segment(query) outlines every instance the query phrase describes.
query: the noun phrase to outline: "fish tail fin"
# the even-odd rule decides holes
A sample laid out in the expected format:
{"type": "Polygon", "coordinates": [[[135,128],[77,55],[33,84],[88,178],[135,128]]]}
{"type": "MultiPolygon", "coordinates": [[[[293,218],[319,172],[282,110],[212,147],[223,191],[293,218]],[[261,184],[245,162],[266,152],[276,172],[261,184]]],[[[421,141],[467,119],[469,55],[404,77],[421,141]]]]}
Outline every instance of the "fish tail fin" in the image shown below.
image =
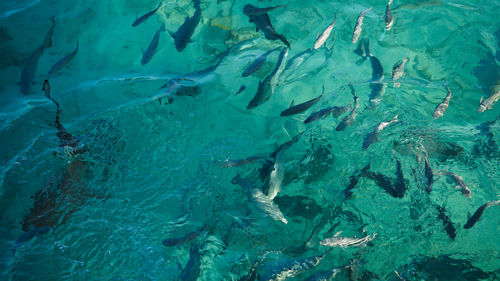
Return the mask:
{"type": "Polygon", "coordinates": [[[279,37],[282,42],[289,48],[291,48],[290,45],[290,44],[285,37],[285,36],[280,34],[279,37]]]}

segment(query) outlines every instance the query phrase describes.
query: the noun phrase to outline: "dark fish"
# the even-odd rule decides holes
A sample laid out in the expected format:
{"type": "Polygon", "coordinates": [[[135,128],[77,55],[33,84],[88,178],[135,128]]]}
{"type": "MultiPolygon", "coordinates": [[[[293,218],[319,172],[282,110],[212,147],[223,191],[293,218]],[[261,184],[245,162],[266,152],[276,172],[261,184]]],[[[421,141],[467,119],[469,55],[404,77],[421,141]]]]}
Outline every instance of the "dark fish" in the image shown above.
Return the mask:
{"type": "Polygon", "coordinates": [[[397,167],[396,174],[396,179],[391,178],[381,174],[369,171],[370,167],[369,165],[363,169],[361,176],[369,178],[375,181],[376,184],[383,189],[392,196],[396,198],[403,198],[406,191],[407,190],[406,181],[404,178],[401,168],[400,160],[397,160],[396,169],[397,167]]]}
{"type": "Polygon", "coordinates": [[[449,217],[446,213],[446,210],[442,207],[438,205],[435,205],[436,209],[438,212],[438,219],[442,220],[444,228],[448,235],[452,240],[455,239],[456,235],[456,230],[452,222],[449,217]]]}
{"type": "Polygon", "coordinates": [[[304,122],[306,124],[307,124],[322,118],[326,116],[331,113],[335,118],[347,112],[351,107],[351,105],[345,105],[347,106],[343,106],[339,107],[337,106],[329,107],[325,108],[313,113],[309,116],[308,116],[304,122]]]}
{"type": "Polygon", "coordinates": [[[430,165],[430,162],[427,155],[426,154],[424,161],[424,175],[426,179],[426,189],[427,193],[430,193],[432,189],[432,185],[434,181],[434,177],[433,172],[430,165]]]}
{"type": "Polygon", "coordinates": [[[388,32],[390,30],[394,22],[394,20],[390,7],[393,1],[391,0],[389,0],[389,1],[386,7],[385,18],[384,16],[385,24],[385,28],[388,32]]]}
{"type": "Polygon", "coordinates": [[[300,104],[294,106],[290,106],[289,108],[281,112],[280,116],[288,116],[301,113],[305,111],[315,104],[323,97],[324,93],[324,88],[323,86],[323,91],[321,95],[315,98],[300,104]]]}
{"type": "Polygon", "coordinates": [[[159,37],[161,32],[165,30],[164,24],[162,24],[156,32],[153,38],[145,52],[143,54],[141,62],[142,65],[146,65],[151,60],[153,56],[156,52],[159,42],[159,37]]]}
{"type": "Polygon", "coordinates": [[[192,17],[186,17],[184,22],[175,33],[171,34],[175,42],[175,46],[178,52],[182,52],[190,41],[190,39],[200,21],[201,13],[200,0],[193,0],[195,11],[192,17]]]}
{"type": "MultiPolygon", "coordinates": [[[[57,136],[60,141],[60,146],[65,147],[78,148],[78,140],[65,130],[60,121],[60,112],[61,114],[60,106],[56,100],[52,98],[50,93],[51,89],[49,81],[45,79],[42,89],[45,93],[45,96],[50,100],[56,105],[56,116],[55,125],[58,130],[57,136]]],[[[72,152],[74,153],[82,152],[82,150],[77,150],[72,152]]]]}
{"type": "Polygon", "coordinates": [[[163,240],[162,244],[168,247],[178,245],[193,240],[206,230],[208,226],[208,224],[204,225],[198,229],[188,233],[185,236],[176,238],[170,238],[163,240]]]}
{"type": "Polygon", "coordinates": [[[289,259],[283,259],[271,262],[263,266],[263,273],[258,275],[258,281],[266,281],[283,280],[287,278],[293,277],[310,269],[315,267],[319,264],[326,254],[328,254],[333,248],[327,251],[323,254],[319,256],[315,256],[307,258],[289,259]]]}
{"type": "Polygon", "coordinates": [[[500,205],[500,200],[496,201],[491,201],[484,204],[477,209],[471,217],[469,217],[465,225],[464,224],[464,229],[468,229],[473,227],[475,224],[481,217],[486,208],[493,205],[500,205]]]}
{"type": "MultiPolygon", "coordinates": [[[[256,31],[262,30],[267,40],[280,40],[290,49],[290,44],[284,36],[276,32],[272,25],[269,17],[267,13],[262,14],[246,14],[250,19],[249,21],[254,23],[256,26],[256,31]]],[[[255,9],[258,7],[248,4],[244,7],[244,11],[249,10],[255,9]]]]}
{"type": "Polygon", "coordinates": [[[278,61],[275,68],[263,81],[259,81],[259,84],[257,92],[253,98],[247,106],[247,109],[252,109],[266,102],[272,95],[274,91],[274,86],[273,88],[272,81],[274,76],[280,68],[281,65],[284,58],[287,53],[288,49],[284,48],[280,54],[278,61]]]}
{"type": "Polygon", "coordinates": [[[237,95],[244,91],[246,88],[246,86],[244,85],[242,85],[236,94],[237,95]]]}
{"type": "Polygon", "coordinates": [[[200,246],[196,243],[191,246],[190,251],[190,257],[186,265],[179,276],[181,281],[194,281],[198,280],[201,270],[201,259],[200,246]]]}
{"type": "Polygon", "coordinates": [[[218,66],[222,63],[223,59],[230,53],[231,48],[220,54],[220,58],[216,64],[202,70],[180,75],[166,82],[160,89],[167,88],[166,92],[175,92],[175,91],[183,88],[196,87],[208,80],[210,80],[218,66]]]}
{"type": "Polygon", "coordinates": [[[30,240],[36,236],[47,233],[51,230],[51,227],[45,226],[41,226],[43,227],[34,228],[28,231],[23,233],[16,241],[12,249],[13,252],[17,251],[22,245],[30,240]]]}
{"type": "Polygon", "coordinates": [[[362,170],[356,170],[353,175],[350,176],[349,183],[347,187],[345,188],[343,192],[346,199],[347,199],[351,198],[352,194],[352,189],[354,189],[357,185],[359,181],[359,177],[364,173],[370,169],[370,165],[366,165],[362,170]]]}
{"type": "Polygon", "coordinates": [[[27,60],[23,68],[20,79],[20,89],[23,94],[27,95],[31,94],[31,87],[34,81],[36,75],[38,63],[39,60],[43,54],[44,50],[52,46],[52,36],[54,32],[55,26],[55,21],[54,16],[50,18],[52,25],[45,37],[44,41],[41,46],[34,51],[27,60]]]}
{"type": "Polygon", "coordinates": [[[273,152],[270,155],[271,158],[276,158],[277,154],[289,148],[298,141],[303,132],[302,132],[292,137],[292,139],[282,144],[273,152]]]}
{"type": "Polygon", "coordinates": [[[221,164],[222,167],[232,167],[239,166],[251,163],[257,160],[263,159],[265,157],[259,156],[251,156],[244,159],[239,159],[227,160],[222,163],[221,164]]]}
{"type": "Polygon", "coordinates": [[[253,63],[248,66],[242,74],[242,77],[246,77],[259,70],[265,62],[268,55],[275,51],[279,50],[281,48],[279,47],[278,47],[267,52],[258,57],[253,63]]]}
{"type": "Polygon", "coordinates": [[[57,72],[70,62],[76,55],[78,51],[79,47],[79,42],[77,41],[75,50],[58,61],[51,67],[48,73],[49,76],[54,74],[57,72]]]}
{"type": "Polygon", "coordinates": [[[256,261],[258,262],[253,263],[251,267],[249,272],[244,276],[241,278],[237,280],[239,281],[253,281],[256,279],[257,275],[257,267],[260,262],[261,261],[256,261]]]}
{"type": "Polygon", "coordinates": [[[163,3],[160,3],[155,9],[141,16],[134,21],[132,25],[134,27],[138,25],[143,22],[155,13],[161,7],[163,3]]]}
{"type": "Polygon", "coordinates": [[[246,7],[245,5],[243,12],[247,15],[262,15],[267,13],[268,12],[278,8],[286,6],[287,5],[280,5],[271,7],[259,8],[254,6],[248,5],[246,7]]]}
{"type": "Polygon", "coordinates": [[[354,89],[352,85],[350,85],[352,94],[353,94],[354,98],[354,106],[349,115],[345,116],[341,122],[337,125],[336,130],[337,131],[344,131],[347,126],[351,126],[354,122],[358,112],[359,106],[359,99],[356,95],[354,89]]]}

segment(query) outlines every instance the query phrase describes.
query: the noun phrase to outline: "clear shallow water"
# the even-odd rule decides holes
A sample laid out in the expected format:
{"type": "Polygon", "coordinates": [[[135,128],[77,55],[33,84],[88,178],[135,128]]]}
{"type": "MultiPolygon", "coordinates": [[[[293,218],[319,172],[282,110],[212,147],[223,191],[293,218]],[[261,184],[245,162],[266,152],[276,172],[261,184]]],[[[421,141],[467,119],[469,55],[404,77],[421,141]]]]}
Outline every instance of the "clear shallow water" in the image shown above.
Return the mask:
{"type": "MultiPolygon", "coordinates": [[[[482,204],[499,199],[499,104],[481,114],[476,111],[482,96],[487,97],[499,80],[498,52],[500,43],[497,15],[499,1],[396,1],[392,6],[395,21],[391,31],[384,31],[385,3],[372,1],[314,2],[296,1],[269,13],[274,28],[292,44],[287,59],[313,46],[316,36],[337,16],[336,24],[326,46],[334,52],[318,49],[289,78],[285,69],[270,100],[252,110],[246,109],[259,84],[274,68],[280,52],[271,53],[261,69],[245,79],[240,75],[258,55],[284,44],[265,39],[242,11],[248,2],[201,2],[202,18],[187,48],[178,53],[168,32],[161,32],[157,52],[146,66],[141,64],[142,56],[162,22],[173,33],[194,10],[192,1],[170,1],[139,26],[131,27],[133,21],[159,4],[151,1],[91,1],[79,3],[43,1],[6,1],[0,5],[0,117],[1,275],[5,280],[175,280],[189,263],[191,249],[199,249],[200,261],[187,271],[200,280],[236,280],[249,272],[252,264],[262,260],[257,270],[263,279],[267,263],[277,260],[312,257],[328,250],[318,242],[342,230],[341,237],[363,237],[377,232],[376,238],[364,247],[335,248],[315,267],[290,279],[303,281],[313,273],[354,263],[340,272],[335,280],[398,280],[394,270],[405,280],[496,280],[500,266],[500,206],[490,206],[472,228],[464,229],[468,213],[473,214],[482,204]],[[277,163],[282,174],[281,190],[273,201],[288,221],[287,225],[260,211],[244,187],[230,182],[238,175],[257,189],[268,186],[258,175],[265,158],[242,166],[223,167],[226,161],[252,156],[261,156],[277,163]],[[51,65],[74,50],[77,40],[80,48],[74,59],[50,79],[52,97],[60,103],[62,125],[87,149],[75,159],[64,157],[54,124],[56,109],[40,89],[51,65]],[[350,42],[358,13],[369,7],[360,37],[369,40],[371,53],[382,62],[387,87],[380,103],[374,108],[369,105],[371,65],[353,52],[359,46],[350,42]],[[392,197],[366,175],[360,176],[351,198],[343,196],[352,176],[370,163],[370,171],[394,178],[398,159],[408,188],[402,198],[392,197]],[[354,123],[343,131],[334,130],[346,114],[303,124],[309,114],[331,105],[342,106],[353,102],[347,83],[352,82],[361,105],[354,123]],[[214,73],[181,83],[198,83],[197,96],[181,96],[159,89],[167,80],[214,66],[223,52],[238,42],[251,39],[230,50],[214,73]],[[40,46],[50,27],[52,14],[56,16],[52,44],[40,58],[29,96],[21,93],[18,83],[27,58],[40,46]],[[31,228],[26,218],[36,203],[46,206],[35,226],[51,226],[50,230],[16,245],[16,240],[31,228]],[[319,95],[324,84],[325,96],[307,112],[289,117],[278,116],[295,99],[295,105],[319,95]],[[385,128],[379,135],[379,141],[362,150],[363,139],[381,122],[391,120],[398,113],[400,121],[385,128]],[[207,229],[194,239],[169,248],[161,244],[164,239],[180,237],[207,224],[207,229]],[[434,121],[431,113],[447,94],[442,81],[446,80],[453,94],[445,115],[434,121]],[[424,176],[422,145],[435,175],[431,193],[425,192],[424,176]],[[410,57],[398,88],[390,80],[393,65],[404,57],[410,57]],[[436,175],[447,170],[461,176],[471,191],[471,198],[463,196],[450,177],[436,175]],[[455,239],[448,237],[435,205],[442,206],[457,232],[455,239]],[[274,159],[267,156],[295,136],[296,142],[274,159]],[[295,249],[314,232],[306,248],[295,249]],[[247,90],[235,95],[242,84],[247,90]],[[174,102],[165,105],[169,94],[174,102]]],[[[278,5],[286,2],[256,2],[255,6],[278,5]]]]}

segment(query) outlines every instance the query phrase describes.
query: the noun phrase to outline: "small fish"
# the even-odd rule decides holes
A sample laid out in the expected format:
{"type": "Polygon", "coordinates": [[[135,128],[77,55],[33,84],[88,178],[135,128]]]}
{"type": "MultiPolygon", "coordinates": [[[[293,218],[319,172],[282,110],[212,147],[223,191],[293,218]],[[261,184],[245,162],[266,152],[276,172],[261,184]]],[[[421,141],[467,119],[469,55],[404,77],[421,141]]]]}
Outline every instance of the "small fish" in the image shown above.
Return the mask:
{"type": "Polygon", "coordinates": [[[377,141],[377,136],[384,128],[393,123],[395,123],[399,121],[398,119],[398,115],[397,115],[391,120],[382,122],[377,125],[372,132],[365,136],[363,143],[363,149],[364,149],[368,148],[371,144],[377,141]]]}
{"type": "Polygon", "coordinates": [[[156,13],[158,9],[162,6],[163,3],[160,3],[155,9],[141,16],[134,21],[132,25],[134,27],[138,25],[143,22],[151,16],[156,13]]]}
{"type": "Polygon", "coordinates": [[[436,108],[433,114],[433,118],[436,119],[437,119],[443,116],[445,112],[448,107],[451,97],[451,92],[447,85],[445,85],[446,89],[448,93],[447,95],[444,99],[436,108]]]}
{"type": "Polygon", "coordinates": [[[406,182],[402,172],[400,160],[396,160],[396,178],[394,179],[378,173],[370,171],[370,165],[367,165],[362,171],[361,176],[366,177],[375,181],[375,183],[385,191],[392,196],[396,198],[403,198],[407,189],[406,182]]]}
{"type": "Polygon", "coordinates": [[[438,205],[435,205],[436,209],[438,212],[438,219],[442,220],[444,228],[448,235],[452,240],[455,239],[456,235],[456,230],[452,222],[449,217],[446,213],[446,210],[442,207],[438,205]]]}
{"type": "Polygon", "coordinates": [[[242,74],[242,77],[246,77],[259,70],[265,62],[268,55],[275,51],[279,50],[281,48],[279,47],[274,49],[273,49],[261,55],[257,58],[256,58],[254,62],[248,66],[242,74]]]}
{"type": "MultiPolygon", "coordinates": [[[[271,40],[280,40],[290,49],[290,44],[284,36],[276,32],[272,25],[269,17],[267,13],[263,13],[261,14],[247,14],[249,21],[254,23],[256,26],[256,31],[262,30],[264,34],[266,39],[271,40]]],[[[243,11],[248,10],[256,9],[258,7],[248,4],[244,7],[243,11]]]]}
{"type": "Polygon", "coordinates": [[[151,42],[146,50],[143,54],[141,62],[142,65],[146,65],[151,60],[153,56],[156,52],[159,42],[159,37],[161,32],[165,31],[165,27],[163,23],[162,23],[158,30],[156,32],[151,42]]]}
{"type": "Polygon", "coordinates": [[[351,126],[354,122],[358,112],[359,106],[359,99],[356,95],[354,89],[352,85],[350,85],[354,98],[354,106],[349,115],[345,116],[341,122],[337,125],[336,130],[337,131],[344,131],[347,126],[351,126]]]}
{"type": "Polygon", "coordinates": [[[268,156],[272,158],[277,158],[278,155],[284,151],[288,149],[299,140],[300,136],[302,136],[303,132],[296,134],[291,140],[290,140],[282,144],[274,151],[268,156]]]}
{"type": "Polygon", "coordinates": [[[193,240],[206,230],[208,226],[208,224],[204,225],[198,229],[188,233],[185,236],[176,238],[169,238],[162,241],[162,244],[167,247],[174,246],[193,240]]]}
{"type": "Polygon", "coordinates": [[[385,91],[386,85],[385,83],[382,83],[384,76],[383,72],[383,68],[380,62],[371,52],[369,46],[369,40],[363,40],[364,45],[365,57],[369,57],[372,69],[372,76],[370,86],[371,92],[369,96],[369,100],[372,106],[376,106],[381,100],[381,98],[385,91]]]}
{"type": "Polygon", "coordinates": [[[285,77],[284,81],[290,80],[290,77],[310,58],[314,50],[310,48],[306,50],[299,53],[293,57],[289,60],[288,61],[285,68],[283,72],[283,76],[285,77]]]}
{"type": "Polygon", "coordinates": [[[480,104],[477,110],[477,112],[481,113],[488,109],[492,109],[493,105],[499,100],[500,100],[500,89],[498,89],[497,92],[488,97],[489,98],[484,99],[481,96],[480,104]]]}
{"type": "Polygon", "coordinates": [[[284,216],[277,205],[267,196],[258,188],[252,183],[240,177],[240,175],[236,175],[232,180],[231,183],[239,185],[245,189],[248,199],[263,213],[270,216],[273,220],[280,221],[287,225],[288,221],[284,216]]]}
{"type": "Polygon", "coordinates": [[[473,227],[481,217],[483,213],[489,206],[496,205],[500,205],[500,200],[496,200],[498,201],[490,201],[486,203],[479,207],[471,217],[469,217],[465,225],[464,224],[464,229],[468,229],[473,227]]]}
{"type": "Polygon", "coordinates": [[[263,265],[262,273],[258,275],[258,281],[281,281],[295,276],[304,272],[309,269],[316,267],[321,261],[332,249],[330,249],[321,255],[306,258],[288,259],[274,260],[269,263],[263,265]]]}
{"type": "Polygon", "coordinates": [[[236,94],[237,95],[243,92],[246,88],[245,84],[244,86],[243,84],[239,89],[236,94]]]}
{"type": "Polygon", "coordinates": [[[434,175],[430,165],[430,162],[428,157],[426,153],[425,155],[424,162],[424,175],[426,179],[426,189],[427,193],[430,193],[432,191],[432,187],[434,180],[434,175]]]}
{"type": "Polygon", "coordinates": [[[449,176],[452,178],[456,185],[455,188],[461,189],[462,194],[467,197],[470,198],[471,198],[471,192],[469,188],[467,186],[462,177],[454,173],[450,172],[440,172],[439,175],[444,175],[449,176]]]}
{"type": "Polygon", "coordinates": [[[52,37],[54,32],[55,26],[55,21],[54,17],[50,18],[52,25],[45,37],[45,38],[41,46],[31,53],[25,64],[21,73],[20,82],[20,90],[23,94],[27,95],[31,94],[31,87],[34,82],[37,70],[39,60],[43,54],[44,50],[52,46],[52,37]]]}
{"type": "Polygon", "coordinates": [[[192,17],[186,17],[184,22],[175,33],[171,34],[172,38],[173,37],[176,49],[178,52],[182,52],[186,47],[190,40],[194,32],[200,21],[201,17],[201,13],[200,0],[193,0],[195,11],[192,17]]]}
{"type": "Polygon", "coordinates": [[[284,48],[280,54],[278,61],[275,68],[263,81],[259,81],[259,84],[257,92],[253,98],[247,106],[247,109],[252,109],[264,103],[271,97],[274,92],[274,88],[272,82],[274,77],[277,73],[285,57],[288,52],[288,48],[284,48]]]}
{"type": "Polygon", "coordinates": [[[70,62],[76,55],[79,49],[79,42],[77,41],[76,45],[75,50],[58,61],[51,67],[48,73],[49,77],[57,72],[70,62]]]}
{"type": "Polygon", "coordinates": [[[396,83],[396,81],[404,75],[404,68],[405,64],[408,60],[408,57],[406,57],[399,62],[394,65],[393,68],[392,75],[392,79],[394,82],[395,87],[399,87],[399,83],[396,83]]]}
{"type": "Polygon", "coordinates": [[[347,112],[351,107],[350,103],[349,105],[339,107],[339,106],[328,107],[321,110],[313,113],[309,116],[308,116],[304,122],[306,124],[307,124],[322,118],[326,116],[331,113],[336,118],[341,115],[347,112]]]}
{"type": "Polygon", "coordinates": [[[347,237],[339,237],[340,233],[342,232],[338,232],[335,236],[331,238],[327,238],[321,241],[320,240],[320,245],[324,246],[345,248],[353,246],[363,246],[367,243],[371,241],[376,237],[377,233],[375,233],[372,235],[368,235],[365,237],[361,238],[353,237],[355,238],[347,237]]]}
{"type": "Polygon", "coordinates": [[[281,112],[280,116],[290,116],[292,115],[301,113],[305,111],[315,104],[323,97],[324,93],[324,85],[323,87],[323,91],[321,95],[317,97],[303,103],[293,106],[293,101],[289,108],[281,112]]]}
{"type": "Polygon", "coordinates": [[[335,25],[336,21],[336,13],[334,19],[334,20],[322,33],[318,35],[313,47],[314,50],[316,50],[320,48],[326,41],[329,37],[335,25]]]}
{"type": "Polygon", "coordinates": [[[244,159],[225,160],[223,164],[222,162],[222,167],[230,167],[241,166],[246,164],[251,163],[257,160],[263,159],[265,157],[257,156],[252,156],[244,159]]]}
{"type": "Polygon", "coordinates": [[[259,265],[260,261],[260,260],[252,264],[252,265],[249,272],[245,275],[239,279],[237,280],[240,281],[255,281],[255,280],[257,277],[257,266],[259,265]]]}
{"type": "Polygon", "coordinates": [[[384,19],[385,21],[385,28],[388,32],[390,30],[394,22],[394,20],[390,7],[393,1],[394,0],[389,0],[388,4],[387,5],[384,19]]]}
{"type": "Polygon", "coordinates": [[[287,5],[285,4],[286,5],[281,5],[270,7],[260,8],[253,6],[249,5],[245,6],[243,12],[247,15],[262,15],[267,13],[268,12],[281,7],[285,7],[287,5]]]}
{"type": "Polygon", "coordinates": [[[364,18],[365,17],[367,12],[368,12],[372,9],[371,7],[364,10],[359,14],[355,27],[353,31],[352,39],[352,43],[356,43],[358,40],[362,31],[362,27],[364,18]]]}

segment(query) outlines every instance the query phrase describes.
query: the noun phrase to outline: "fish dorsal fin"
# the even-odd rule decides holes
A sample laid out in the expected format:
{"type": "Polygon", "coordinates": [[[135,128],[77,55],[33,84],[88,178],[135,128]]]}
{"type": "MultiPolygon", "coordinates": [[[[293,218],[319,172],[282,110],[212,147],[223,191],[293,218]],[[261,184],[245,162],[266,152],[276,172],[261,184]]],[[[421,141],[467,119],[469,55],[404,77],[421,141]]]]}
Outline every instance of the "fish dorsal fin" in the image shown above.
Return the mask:
{"type": "Polygon", "coordinates": [[[335,233],[334,237],[338,237],[342,232],[343,231],[338,231],[340,232],[335,233]]]}
{"type": "Polygon", "coordinates": [[[293,99],[289,106],[289,108],[293,107],[294,105],[294,101],[293,99]]]}

